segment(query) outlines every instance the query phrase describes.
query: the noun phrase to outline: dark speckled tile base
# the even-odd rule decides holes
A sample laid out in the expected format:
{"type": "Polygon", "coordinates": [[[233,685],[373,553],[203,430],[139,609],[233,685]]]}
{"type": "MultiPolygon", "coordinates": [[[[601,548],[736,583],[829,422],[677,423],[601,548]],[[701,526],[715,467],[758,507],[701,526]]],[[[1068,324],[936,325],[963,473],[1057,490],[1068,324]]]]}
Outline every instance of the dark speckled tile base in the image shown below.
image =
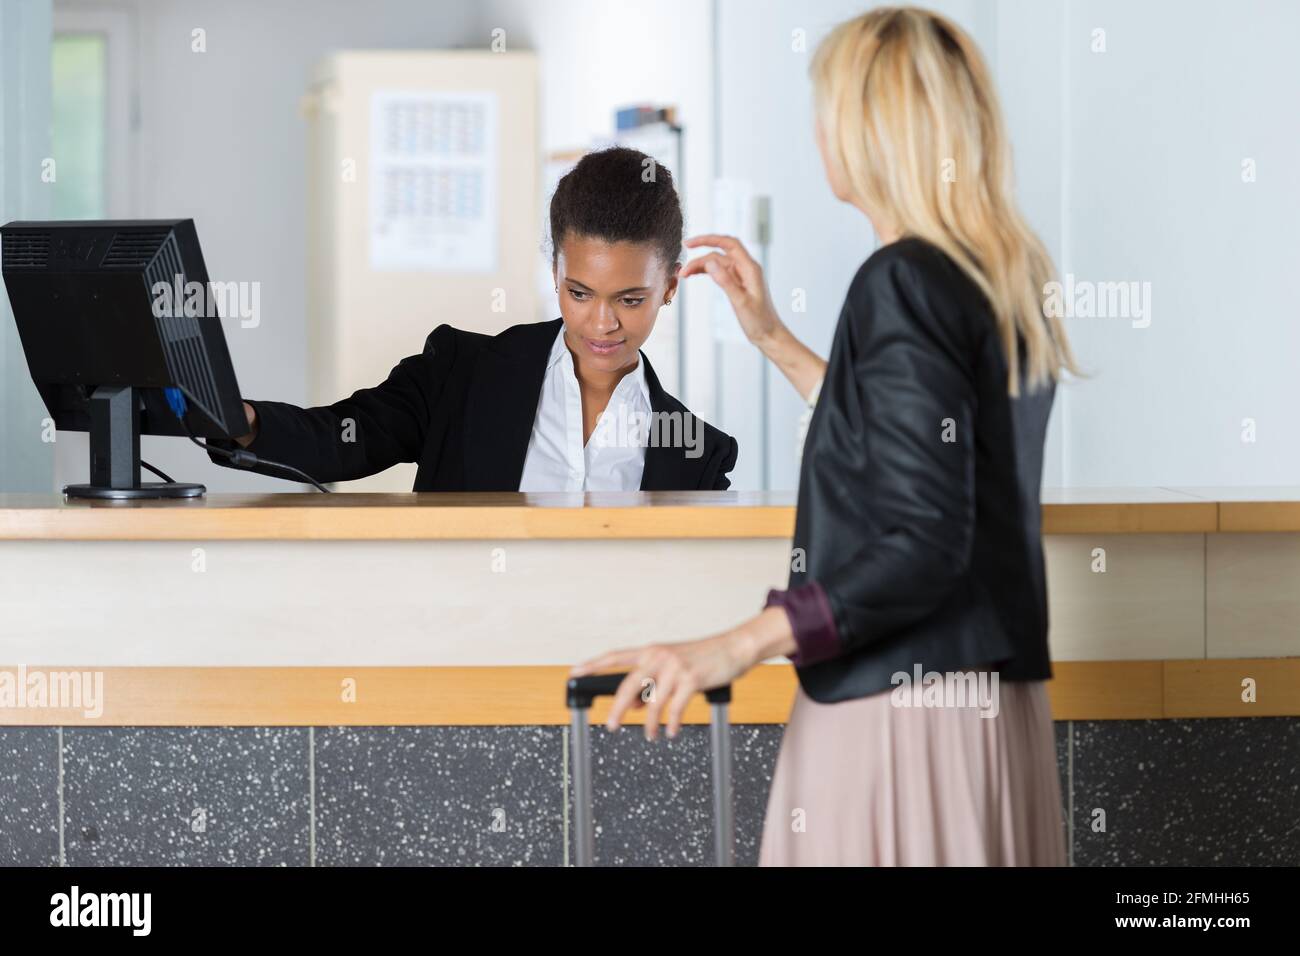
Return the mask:
{"type": "MultiPolygon", "coordinates": [[[[645,741],[641,726],[628,726],[612,734],[599,725],[591,729],[596,863],[601,866],[700,866],[713,864],[713,822],[709,727],[689,724],[675,740],[645,741]]],[[[736,831],[736,864],[756,864],[766,802],[783,728],[775,726],[732,726],[733,774],[733,809],[736,831]]]]}
{"type": "Polygon", "coordinates": [[[43,727],[0,727],[0,866],[50,866],[59,864],[58,751],[58,729],[43,727]]]}
{"type": "MultiPolygon", "coordinates": [[[[559,865],[565,858],[565,727],[428,727],[420,728],[327,728],[315,730],[315,860],[322,865],[559,865]]],[[[1072,861],[1078,865],[1300,865],[1300,718],[1058,722],[1055,728],[1065,818],[1072,823],[1072,861]],[[1106,831],[1092,829],[1097,808],[1106,810],[1106,831]]],[[[64,854],[69,865],[307,865],[311,860],[310,733],[306,728],[68,728],[63,731],[64,854]]],[[[708,865],[713,861],[709,728],[691,725],[677,741],[646,744],[638,727],[611,736],[598,726],[592,731],[597,862],[603,865],[708,865]]],[[[0,865],[56,865],[59,861],[59,760],[57,728],[0,728],[0,865]]],[[[739,866],[757,863],[766,802],[784,728],[772,725],[733,725],[733,789],[739,866]]]]}
{"type": "Polygon", "coordinates": [[[65,852],[68,865],[306,865],[309,861],[309,732],[303,728],[67,728],[64,733],[65,852]]]}
{"type": "Polygon", "coordinates": [[[1073,771],[1074,797],[1074,858],[1077,865],[1300,865],[1300,719],[1260,718],[1075,722],[1073,771]],[[1105,811],[1105,833],[1093,830],[1098,808],[1105,811]]]}
{"type": "Polygon", "coordinates": [[[1068,721],[1054,721],[1055,747],[1062,807],[1061,812],[1061,819],[1068,859],[1070,842],[1069,823],[1070,778],[1069,769],[1069,746],[1071,726],[1068,721]]]}
{"type": "Polygon", "coordinates": [[[316,731],[317,865],[559,865],[563,858],[563,727],[445,727],[353,728],[323,728],[316,731]]]}
{"type": "Polygon", "coordinates": [[[763,827],[771,783],[784,733],[784,725],[736,725],[732,730],[733,764],[733,791],[736,838],[735,862],[737,866],[757,866],[763,827]]]}

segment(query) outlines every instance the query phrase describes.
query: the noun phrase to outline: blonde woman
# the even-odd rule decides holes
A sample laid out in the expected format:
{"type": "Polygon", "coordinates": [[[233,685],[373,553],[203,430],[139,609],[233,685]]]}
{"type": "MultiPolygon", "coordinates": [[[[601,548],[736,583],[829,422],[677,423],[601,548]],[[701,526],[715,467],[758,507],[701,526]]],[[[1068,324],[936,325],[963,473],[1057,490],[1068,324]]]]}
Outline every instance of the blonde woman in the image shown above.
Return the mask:
{"type": "Polygon", "coordinates": [[[807,399],[821,387],[804,445],[794,546],[802,563],[761,613],[727,632],[702,640],[612,652],[577,669],[629,668],[608,722],[615,727],[649,678],[656,688],[645,713],[650,737],[662,721],[673,736],[693,692],[730,681],[768,657],[791,657],[800,681],[770,791],[761,855],[763,864],[972,865],[1062,865],[1064,850],[1053,729],[1044,681],[1051,676],[1039,497],[1044,437],[1057,377],[1075,366],[1062,327],[1042,314],[1040,291],[1052,275],[1049,258],[1011,201],[1009,146],[989,74],[972,40],[952,22],[924,10],[880,8],[841,25],[820,45],[812,65],[819,144],[830,188],[869,218],[882,245],[856,272],[841,312],[827,364],[797,342],[776,315],[759,267],[735,239],[704,235],[691,242],[717,249],[689,263],[682,275],[708,274],[725,291],[744,329],[807,399]]]}

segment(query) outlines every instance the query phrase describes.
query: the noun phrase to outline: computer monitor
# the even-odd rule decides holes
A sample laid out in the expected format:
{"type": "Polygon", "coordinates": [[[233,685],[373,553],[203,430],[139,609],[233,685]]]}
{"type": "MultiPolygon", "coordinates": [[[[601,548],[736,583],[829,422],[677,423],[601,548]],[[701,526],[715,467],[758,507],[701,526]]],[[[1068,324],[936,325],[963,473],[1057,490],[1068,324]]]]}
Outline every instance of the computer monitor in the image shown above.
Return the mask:
{"type": "Polygon", "coordinates": [[[69,497],[114,498],[196,497],[206,491],[201,484],[140,481],[140,435],[147,434],[233,439],[248,432],[240,394],[192,219],[145,221],[11,222],[0,228],[0,267],[30,372],[57,429],[90,432],[90,482],[63,488],[69,497]]]}

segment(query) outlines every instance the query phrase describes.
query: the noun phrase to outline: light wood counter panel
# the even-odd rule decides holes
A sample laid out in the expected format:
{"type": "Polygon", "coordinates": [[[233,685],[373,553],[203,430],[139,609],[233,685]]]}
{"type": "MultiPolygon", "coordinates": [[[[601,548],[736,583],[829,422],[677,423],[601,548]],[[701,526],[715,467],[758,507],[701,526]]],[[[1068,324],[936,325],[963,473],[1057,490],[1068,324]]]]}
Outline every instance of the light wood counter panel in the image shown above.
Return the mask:
{"type": "Polygon", "coordinates": [[[1205,657],[1205,543],[1206,535],[1168,534],[1090,534],[1082,535],[1049,535],[1044,539],[1049,603],[1049,643],[1054,661],[1156,660],[1205,657]]]}
{"type": "MultiPolygon", "coordinates": [[[[218,495],[192,502],[70,503],[57,496],[0,495],[0,660],[115,667],[498,667],[564,665],[614,647],[712,634],[756,612],[768,588],[784,586],[789,572],[794,497],[787,494],[705,493],[497,495],[333,494],[218,495]]],[[[1300,536],[1218,533],[1219,509],[1259,489],[1047,489],[1044,504],[1053,659],[1066,662],[1291,656],[1298,653],[1300,536]],[[1096,573],[1090,563],[1097,548],[1106,549],[1107,573],[1096,573]]],[[[1269,489],[1270,499],[1252,502],[1266,512],[1284,501],[1289,489],[1269,489]]]]}
{"type": "MultiPolygon", "coordinates": [[[[108,502],[68,501],[59,496],[0,494],[0,540],[379,540],[653,538],[790,538],[794,527],[794,494],[786,492],[636,492],[577,494],[436,494],[292,493],[249,495],[216,494],[190,501],[108,502]]],[[[1300,530],[1300,489],[1227,489],[1101,488],[1043,490],[1043,529],[1045,534],[1207,533],[1222,530],[1300,530]],[[1273,494],[1275,498],[1250,499],[1251,494],[1273,494]],[[1200,497],[1218,492],[1223,498],[1200,497]]]]}
{"type": "Polygon", "coordinates": [[[1218,503],[1219,515],[1217,530],[1221,532],[1300,532],[1300,486],[1217,486],[1213,487],[1191,487],[1176,489],[1182,493],[1218,503]]]}
{"type": "Polygon", "coordinates": [[[1300,532],[1300,502],[1283,501],[1273,502],[1240,502],[1227,501],[1219,503],[1221,532],[1300,532]]]}
{"type": "Polygon", "coordinates": [[[700,637],[736,624],[761,610],[768,588],[784,586],[789,574],[789,544],[781,539],[595,540],[306,541],[0,541],[0,660],[58,665],[208,667],[569,665],[617,647],[700,637]]]}
{"type": "Polygon", "coordinates": [[[0,495],[0,540],[307,540],[434,540],[790,538],[794,530],[793,495],[729,492],[635,492],[631,493],[460,493],[367,493],[234,495],[221,493],[187,501],[87,502],[52,496],[0,495]]]}
{"type": "Polygon", "coordinates": [[[1295,716],[1300,713],[1300,658],[1257,658],[1251,659],[1164,661],[1165,715],[1172,717],[1214,717],[1295,716]],[[1254,700],[1243,699],[1247,689],[1248,680],[1254,700]]]}
{"type": "Polygon", "coordinates": [[[1224,658],[1300,655],[1300,533],[1221,533],[1207,538],[1206,658],[1224,658]]]}
{"type": "Polygon", "coordinates": [[[1206,533],[1216,531],[1219,506],[1213,502],[1182,502],[1146,503],[1043,504],[1042,532],[1047,535],[1206,533]]]}
{"type": "MultiPolygon", "coordinates": [[[[721,539],[659,539],[379,541],[0,541],[0,660],[58,665],[206,667],[379,666],[494,666],[570,664],[616,647],[705,636],[745,620],[762,607],[767,589],[785,587],[791,557],[787,539],[721,539]]],[[[1049,535],[1046,540],[1051,656],[1058,661],[1152,660],[1206,657],[1206,535],[1049,535]],[[1097,548],[1105,549],[1106,573],[1093,571],[1097,548]]],[[[1254,657],[1277,653],[1269,641],[1290,634],[1285,617],[1263,631],[1218,628],[1212,656],[1233,657],[1239,639],[1254,657]]],[[[1295,587],[1283,577],[1271,575],[1250,587],[1244,611],[1294,604],[1295,587]]],[[[1234,606],[1234,591],[1217,589],[1209,609],[1234,606]]],[[[1286,536],[1245,536],[1265,547],[1286,536]]]]}
{"type": "MultiPolygon", "coordinates": [[[[562,697],[567,667],[327,668],[110,668],[103,670],[103,709],[97,718],[76,710],[0,708],[0,726],[242,726],[563,725],[569,720],[562,697]],[[354,691],[354,702],[344,702],[345,691],[354,691]]],[[[1048,688],[1055,720],[1150,719],[1173,717],[1300,716],[1300,658],[1210,661],[1057,662],[1048,688]],[[1259,703],[1243,704],[1240,699],[1242,677],[1257,681],[1259,703]]],[[[797,681],[789,664],[768,664],[755,669],[736,683],[730,717],[733,724],[766,724],[786,722],[797,681]]],[[[687,711],[689,723],[708,722],[708,706],[698,697],[687,711]]],[[[592,722],[604,721],[608,700],[593,706],[592,722]]]]}
{"type": "Polygon", "coordinates": [[[1129,719],[1154,719],[1164,716],[1164,661],[1115,661],[1059,662],[1053,661],[1054,678],[1048,685],[1053,717],[1057,720],[1129,719]]]}

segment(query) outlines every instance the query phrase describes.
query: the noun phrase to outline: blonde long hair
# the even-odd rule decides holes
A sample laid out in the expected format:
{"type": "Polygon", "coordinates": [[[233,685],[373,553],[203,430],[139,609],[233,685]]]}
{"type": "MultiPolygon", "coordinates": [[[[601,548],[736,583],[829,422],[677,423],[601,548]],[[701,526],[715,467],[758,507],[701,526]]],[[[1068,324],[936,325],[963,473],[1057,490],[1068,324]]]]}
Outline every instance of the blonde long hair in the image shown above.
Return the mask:
{"type": "Polygon", "coordinates": [[[1031,388],[1058,378],[1062,369],[1079,372],[1059,317],[1044,315],[1043,295],[1055,272],[1049,254],[1017,210],[1012,195],[1011,149],[991,79],[977,47],[964,31],[942,16],[916,8],[879,8],[839,25],[818,47],[810,69],[829,161],[838,166],[855,202],[908,234],[928,241],[949,255],[978,286],[990,302],[1008,364],[1008,393],[1018,396],[1021,377],[1019,339],[1024,342],[1025,378],[1031,388]]]}

